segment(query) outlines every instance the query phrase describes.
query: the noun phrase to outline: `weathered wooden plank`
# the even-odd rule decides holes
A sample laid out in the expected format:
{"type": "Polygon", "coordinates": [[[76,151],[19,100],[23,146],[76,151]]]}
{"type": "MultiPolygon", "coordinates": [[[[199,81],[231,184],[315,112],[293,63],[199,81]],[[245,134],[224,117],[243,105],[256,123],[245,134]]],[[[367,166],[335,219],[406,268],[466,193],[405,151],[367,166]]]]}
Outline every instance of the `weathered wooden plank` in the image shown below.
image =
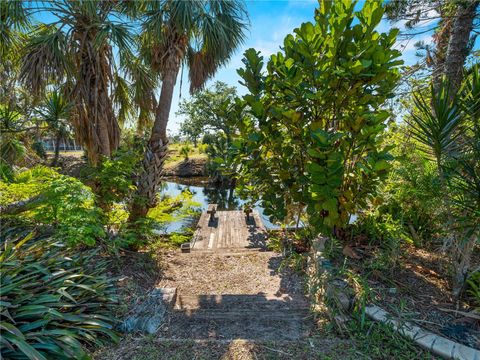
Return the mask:
{"type": "Polygon", "coordinates": [[[253,211],[251,215],[251,222],[247,223],[245,215],[243,211],[234,210],[236,211],[217,211],[215,215],[214,221],[210,221],[210,215],[205,212],[201,215],[193,238],[196,239],[192,246],[192,250],[197,250],[218,251],[230,248],[261,248],[265,245],[266,233],[265,227],[257,211],[253,211]]]}

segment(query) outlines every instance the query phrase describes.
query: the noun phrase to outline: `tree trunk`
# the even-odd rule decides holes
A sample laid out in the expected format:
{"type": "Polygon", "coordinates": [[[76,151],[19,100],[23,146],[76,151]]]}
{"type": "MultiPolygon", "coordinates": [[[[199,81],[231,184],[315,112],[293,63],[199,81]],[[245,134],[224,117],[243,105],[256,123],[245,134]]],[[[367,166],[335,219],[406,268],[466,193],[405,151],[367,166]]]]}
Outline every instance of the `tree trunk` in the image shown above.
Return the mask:
{"type": "Polygon", "coordinates": [[[58,165],[59,155],[60,146],[60,142],[62,139],[62,137],[60,133],[58,133],[55,141],[54,156],[54,157],[51,164],[52,167],[56,167],[58,165]]]}
{"type": "MultiPolygon", "coordinates": [[[[443,7],[440,7],[440,13],[441,19],[439,23],[439,27],[438,31],[434,34],[435,44],[434,58],[433,62],[432,79],[435,90],[438,90],[444,73],[445,67],[445,60],[447,52],[448,47],[448,43],[451,35],[453,20],[454,22],[452,11],[448,6],[448,10],[443,7]]],[[[427,59],[427,65],[429,62],[427,57],[427,59]]]]}
{"type": "Polygon", "coordinates": [[[132,204],[129,218],[129,222],[133,224],[139,219],[146,216],[148,209],[155,205],[156,197],[164,162],[167,154],[167,127],[173,94],[179,67],[170,70],[163,78],[161,92],[159,102],[156,111],[155,121],[152,130],[151,136],[147,145],[142,163],[142,169],[137,182],[137,192],[132,204]]]}
{"type": "Polygon", "coordinates": [[[45,200],[45,196],[41,194],[25,200],[23,200],[8,204],[4,206],[0,206],[0,215],[15,215],[29,210],[37,206],[45,200]]]}
{"type": "Polygon", "coordinates": [[[477,0],[469,1],[459,4],[455,16],[454,22],[449,41],[445,62],[445,74],[450,83],[452,96],[454,96],[459,88],[462,80],[463,67],[469,52],[468,49],[471,32],[473,28],[473,21],[475,17],[476,10],[480,2],[477,0]]]}
{"type": "Polygon", "coordinates": [[[471,259],[474,246],[478,238],[478,234],[474,233],[469,239],[459,239],[457,244],[455,244],[454,253],[453,263],[454,271],[452,285],[452,293],[455,298],[459,298],[464,288],[467,277],[468,276],[471,263],[471,259]]]}
{"type": "Polygon", "coordinates": [[[92,28],[86,33],[81,31],[74,34],[75,39],[79,42],[81,51],[77,55],[77,60],[79,64],[79,74],[73,90],[74,101],[76,105],[76,115],[71,119],[76,132],[77,138],[85,148],[90,162],[95,168],[100,163],[103,157],[109,158],[118,147],[120,136],[120,129],[115,115],[109,90],[112,73],[110,59],[111,48],[106,44],[99,47],[94,45],[97,29],[92,28]]]}

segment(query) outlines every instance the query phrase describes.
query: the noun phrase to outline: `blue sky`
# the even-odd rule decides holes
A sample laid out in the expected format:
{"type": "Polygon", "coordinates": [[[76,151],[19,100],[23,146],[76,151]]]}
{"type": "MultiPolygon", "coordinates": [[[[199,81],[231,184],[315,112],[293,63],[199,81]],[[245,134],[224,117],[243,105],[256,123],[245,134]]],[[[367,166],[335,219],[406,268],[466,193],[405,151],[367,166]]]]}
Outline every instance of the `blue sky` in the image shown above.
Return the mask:
{"type": "MultiPolygon", "coordinates": [[[[314,10],[318,5],[317,0],[245,0],[251,26],[247,33],[247,40],[235,54],[227,65],[218,71],[215,77],[208,82],[207,87],[215,81],[219,80],[238,88],[239,95],[245,93],[245,89],[238,83],[239,77],[235,71],[242,66],[241,58],[245,50],[252,47],[260,51],[265,58],[278,51],[283,42],[284,37],[304,22],[313,21],[314,10]]],[[[408,41],[398,41],[395,47],[402,52],[402,57],[406,65],[413,65],[418,61],[414,44],[418,41],[423,41],[427,44],[431,42],[432,30],[423,34],[419,35],[408,41]]],[[[180,76],[179,74],[171,109],[168,130],[177,134],[182,118],[176,115],[178,109],[180,90],[180,76]]],[[[392,24],[384,18],[378,27],[379,31],[386,32],[395,27],[405,30],[402,22],[392,24]]],[[[188,88],[188,74],[184,70],[183,83],[181,91],[182,99],[189,97],[188,88]]],[[[435,22],[423,22],[416,27],[415,31],[432,29],[435,22]]],[[[55,18],[50,14],[43,12],[37,19],[44,22],[51,22],[55,18]]],[[[364,1],[360,0],[356,7],[361,8],[364,1]]],[[[478,38],[475,48],[479,48],[480,41],[478,38]]]]}

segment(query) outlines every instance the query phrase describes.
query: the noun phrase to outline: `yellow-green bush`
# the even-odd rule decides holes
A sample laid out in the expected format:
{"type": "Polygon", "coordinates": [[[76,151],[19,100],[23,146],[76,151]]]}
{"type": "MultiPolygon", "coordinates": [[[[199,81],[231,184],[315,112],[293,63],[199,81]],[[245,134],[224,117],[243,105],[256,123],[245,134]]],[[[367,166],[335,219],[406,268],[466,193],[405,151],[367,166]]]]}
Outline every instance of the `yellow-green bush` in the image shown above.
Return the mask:
{"type": "Polygon", "coordinates": [[[77,179],[60,174],[53,169],[42,166],[38,166],[17,174],[12,182],[0,181],[0,205],[6,205],[16,201],[25,200],[36,196],[40,196],[36,206],[22,213],[22,217],[38,225],[50,226],[54,228],[55,237],[61,239],[66,243],[73,245],[77,244],[94,245],[97,239],[105,235],[103,228],[101,212],[94,204],[94,195],[90,188],[77,179]]]}

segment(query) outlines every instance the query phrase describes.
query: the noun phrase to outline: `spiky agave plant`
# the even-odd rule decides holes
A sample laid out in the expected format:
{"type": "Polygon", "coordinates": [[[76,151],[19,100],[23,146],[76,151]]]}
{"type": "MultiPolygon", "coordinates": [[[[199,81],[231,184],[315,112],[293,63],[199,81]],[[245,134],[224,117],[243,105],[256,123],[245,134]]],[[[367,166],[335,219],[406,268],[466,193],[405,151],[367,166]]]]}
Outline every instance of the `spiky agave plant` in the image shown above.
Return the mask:
{"type": "Polygon", "coordinates": [[[3,228],[0,255],[0,328],[2,335],[0,346],[0,357],[7,359],[19,359],[24,358],[40,360],[53,359],[84,359],[88,357],[84,346],[98,346],[118,339],[113,329],[114,321],[110,312],[117,302],[112,282],[105,276],[106,262],[99,259],[97,251],[71,252],[60,241],[26,230],[8,229],[3,228]]]}

